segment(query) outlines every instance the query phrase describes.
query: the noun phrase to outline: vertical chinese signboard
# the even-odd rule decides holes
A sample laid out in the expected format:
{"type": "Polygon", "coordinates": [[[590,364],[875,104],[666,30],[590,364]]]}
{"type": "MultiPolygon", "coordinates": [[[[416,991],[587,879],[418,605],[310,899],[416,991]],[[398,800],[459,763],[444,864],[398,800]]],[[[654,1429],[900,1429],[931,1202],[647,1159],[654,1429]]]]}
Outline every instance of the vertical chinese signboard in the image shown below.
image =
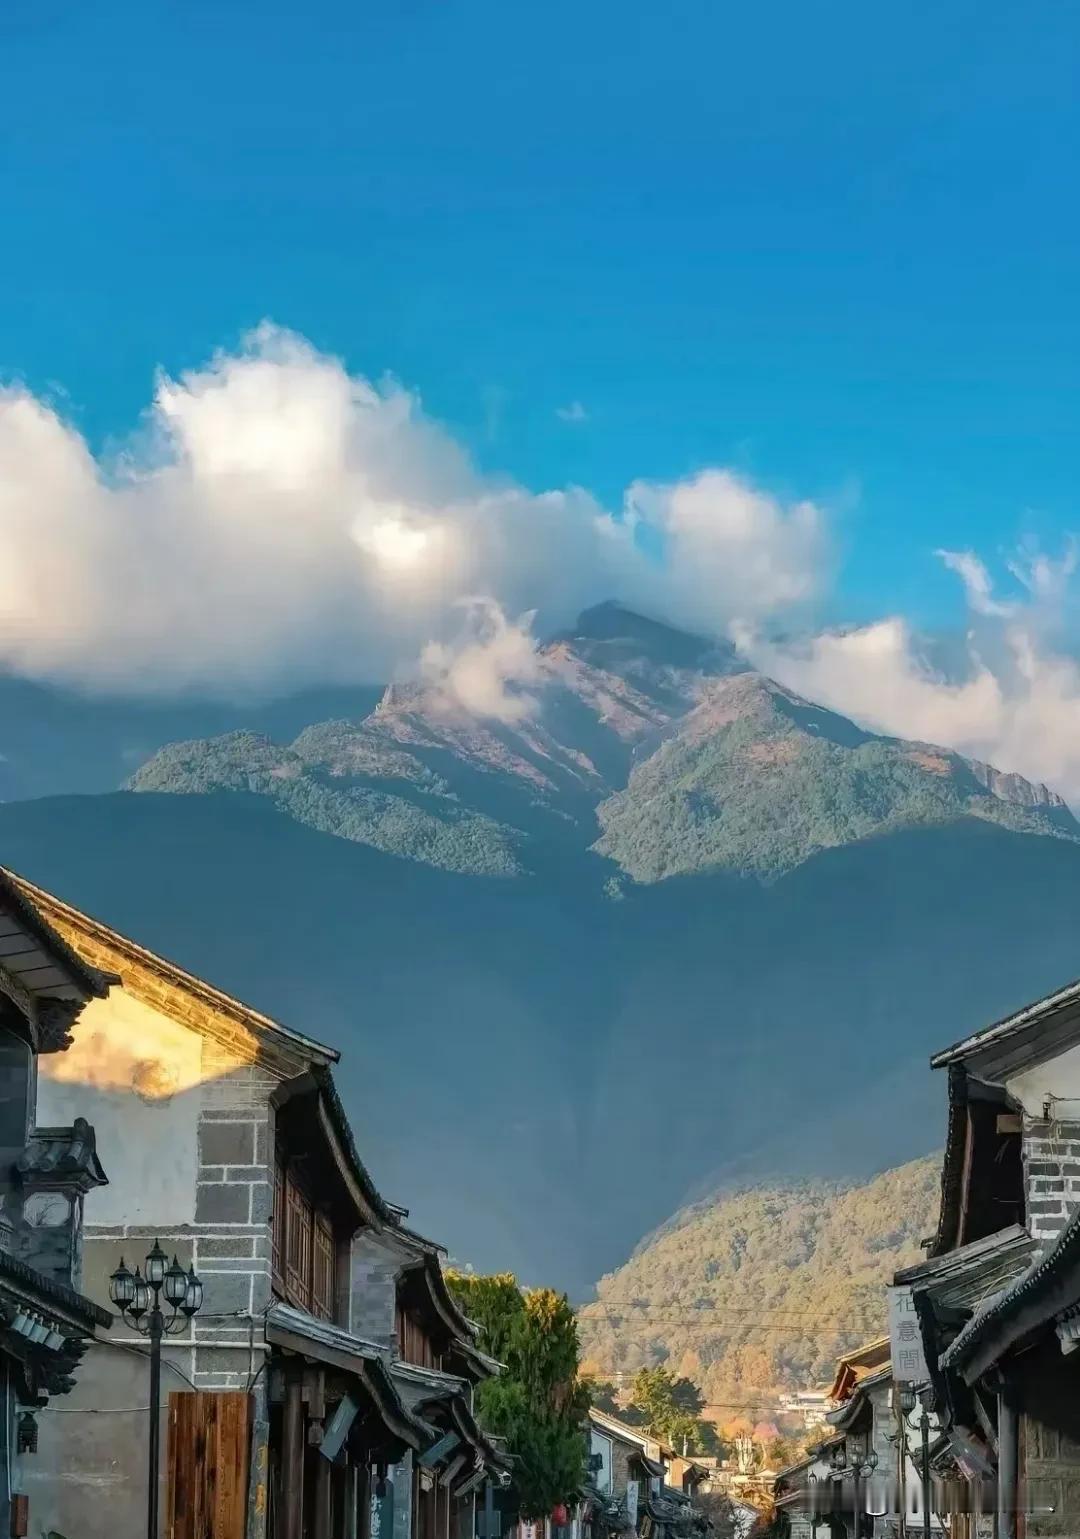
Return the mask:
{"type": "Polygon", "coordinates": [[[929,1381],[929,1374],[919,1320],[916,1312],[912,1290],[906,1287],[892,1286],[888,1290],[889,1327],[892,1375],[897,1384],[923,1384],[929,1381]]]}

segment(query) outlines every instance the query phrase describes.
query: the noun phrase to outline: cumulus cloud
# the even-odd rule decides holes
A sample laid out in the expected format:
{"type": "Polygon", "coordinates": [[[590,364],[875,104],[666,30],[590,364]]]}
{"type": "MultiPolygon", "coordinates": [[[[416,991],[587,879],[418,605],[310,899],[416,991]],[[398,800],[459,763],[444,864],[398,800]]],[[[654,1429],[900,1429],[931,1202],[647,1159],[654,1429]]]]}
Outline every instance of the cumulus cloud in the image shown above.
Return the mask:
{"type": "Polygon", "coordinates": [[[940,744],[1051,786],[1080,809],[1080,665],[1063,641],[1063,620],[1077,561],[1071,547],[1056,561],[1037,551],[1023,551],[1007,565],[1022,590],[1018,596],[1000,598],[986,565],[972,553],[938,553],[964,584],[972,624],[966,638],[966,668],[950,678],[930,663],[924,642],[903,618],[893,617],[847,632],[818,634],[805,641],[776,645],[749,631],[741,632],[741,643],[756,664],[802,694],[854,717],[874,730],[940,744]]]}
{"type": "Polygon", "coordinates": [[[565,405],[556,408],[555,414],[561,421],[573,424],[582,423],[588,420],[588,412],[582,403],[576,399],[565,405]]]}
{"type": "Polygon", "coordinates": [[[626,497],[626,524],[658,542],[662,574],[655,596],[687,623],[702,628],[715,628],[718,616],[741,622],[780,613],[790,617],[819,594],[831,568],[830,543],[822,510],[807,500],[788,505],[727,470],[710,469],[668,486],[635,481],[626,497]]]}
{"type": "Polygon", "coordinates": [[[272,693],[314,682],[372,681],[400,675],[429,645],[458,647],[462,600],[479,593],[513,616],[537,609],[542,626],[562,623],[587,604],[615,595],[661,608],[672,617],[722,630],[732,619],[756,620],[816,586],[817,574],[798,570],[820,561],[824,544],[820,515],[807,504],[789,510],[726,472],[671,486],[634,485],[624,508],[611,513],[580,487],[533,492],[513,481],[479,474],[455,440],[426,415],[416,395],[393,383],[375,386],[290,333],[265,324],[231,352],[178,379],[160,377],[145,423],[126,450],[107,464],[97,462],[79,433],[48,403],[19,388],[0,392],[0,666],[26,676],[124,692],[272,693]],[[643,532],[660,538],[671,589],[643,532]]]}
{"type": "MultiPolygon", "coordinates": [[[[1080,805],[1080,668],[1062,639],[1062,621],[1079,564],[1075,546],[1055,560],[1029,547],[1006,563],[1011,589],[1003,595],[983,560],[971,551],[937,552],[964,585],[970,620],[963,668],[944,674],[906,620],[895,615],[847,632],[813,633],[814,608],[832,576],[828,521],[815,503],[778,498],[729,470],[713,467],[672,483],[634,481],[614,511],[574,486],[539,491],[477,471],[457,441],[426,415],[416,394],[394,383],[372,384],[289,332],[265,324],[232,351],[177,379],[159,377],[146,418],[123,452],[102,463],[55,407],[24,389],[0,390],[0,670],[123,693],[272,694],[309,684],[422,677],[449,708],[515,724],[535,712],[540,694],[535,637],[603,598],[616,597],[689,628],[735,634],[757,665],[805,694],[880,730],[943,744],[1052,785],[1080,805]],[[802,642],[771,641],[777,619],[802,642]]],[[[571,423],[588,416],[575,400],[558,412],[571,423]]]]}

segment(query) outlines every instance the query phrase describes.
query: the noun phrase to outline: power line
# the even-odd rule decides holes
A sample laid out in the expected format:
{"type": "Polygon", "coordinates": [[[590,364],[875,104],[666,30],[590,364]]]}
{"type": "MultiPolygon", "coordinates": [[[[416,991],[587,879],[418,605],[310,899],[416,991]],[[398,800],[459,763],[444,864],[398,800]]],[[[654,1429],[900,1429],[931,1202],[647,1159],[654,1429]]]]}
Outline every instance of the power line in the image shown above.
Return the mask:
{"type": "Polygon", "coordinates": [[[632,1299],[601,1299],[581,1307],[578,1313],[584,1315],[586,1310],[625,1310],[640,1314],[691,1315],[706,1313],[716,1313],[750,1315],[755,1318],[828,1319],[838,1321],[852,1319],[854,1314],[846,1312],[842,1315],[823,1316],[810,1309],[795,1310],[777,1309],[764,1309],[752,1306],[745,1308],[706,1300],[690,1304],[654,1305],[644,1304],[632,1299]]]}

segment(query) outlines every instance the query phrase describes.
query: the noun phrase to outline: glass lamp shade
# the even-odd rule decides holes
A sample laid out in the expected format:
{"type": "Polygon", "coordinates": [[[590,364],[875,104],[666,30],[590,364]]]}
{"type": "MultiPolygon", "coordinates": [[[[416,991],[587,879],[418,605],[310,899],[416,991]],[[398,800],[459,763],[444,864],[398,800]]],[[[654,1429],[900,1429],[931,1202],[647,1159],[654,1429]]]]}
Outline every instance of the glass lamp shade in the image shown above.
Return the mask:
{"type": "Polygon", "coordinates": [[[187,1275],[185,1300],[181,1307],[184,1314],[190,1317],[195,1315],[202,1306],[203,1298],[203,1284],[196,1274],[192,1265],[187,1275]]]}
{"type": "Polygon", "coordinates": [[[186,1300],[188,1288],[188,1277],[175,1254],[171,1263],[164,1275],[163,1286],[164,1295],[169,1304],[176,1308],[182,1307],[186,1300]]]}
{"type": "Polygon", "coordinates": [[[130,1306],[134,1299],[135,1291],[135,1277],[126,1266],[122,1256],[120,1264],[110,1278],[109,1294],[111,1302],[122,1311],[130,1306]]]}
{"type": "Polygon", "coordinates": [[[169,1263],[166,1252],[161,1248],[159,1241],[155,1240],[154,1245],[146,1257],[145,1264],[145,1276],[147,1284],[158,1289],[163,1283],[169,1263]]]}
{"type": "Polygon", "coordinates": [[[128,1313],[136,1320],[150,1308],[150,1287],[142,1276],[140,1269],[136,1268],[134,1276],[134,1291],[132,1300],[128,1307],[128,1313]]]}

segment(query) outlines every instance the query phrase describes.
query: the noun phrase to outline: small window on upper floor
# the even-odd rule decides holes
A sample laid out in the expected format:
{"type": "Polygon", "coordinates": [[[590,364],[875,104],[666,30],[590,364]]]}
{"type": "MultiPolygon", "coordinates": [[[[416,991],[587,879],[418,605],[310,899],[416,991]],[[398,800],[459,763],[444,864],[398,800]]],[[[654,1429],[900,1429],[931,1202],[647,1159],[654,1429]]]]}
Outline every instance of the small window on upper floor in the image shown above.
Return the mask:
{"type": "Polygon", "coordinates": [[[274,1198],[271,1241],[272,1261],[272,1285],[274,1293],[295,1307],[306,1310],[318,1318],[333,1322],[336,1317],[336,1283],[338,1246],[330,1216],[317,1208],[300,1181],[280,1157],[275,1164],[274,1198]]]}

